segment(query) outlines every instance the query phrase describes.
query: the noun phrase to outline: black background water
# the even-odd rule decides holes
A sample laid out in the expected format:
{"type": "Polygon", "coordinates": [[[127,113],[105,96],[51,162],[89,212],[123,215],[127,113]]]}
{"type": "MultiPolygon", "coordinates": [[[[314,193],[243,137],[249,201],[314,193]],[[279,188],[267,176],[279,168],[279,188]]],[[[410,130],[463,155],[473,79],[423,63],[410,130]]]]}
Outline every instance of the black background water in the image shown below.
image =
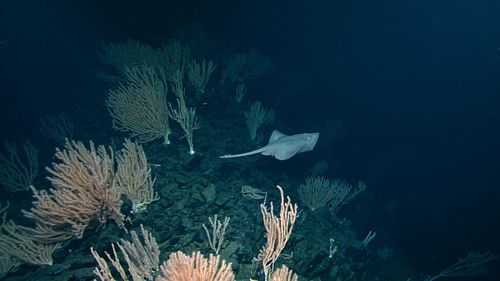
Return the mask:
{"type": "Polygon", "coordinates": [[[341,142],[322,146],[336,152],[344,174],[353,178],[370,178],[376,183],[372,191],[377,200],[370,203],[372,224],[389,232],[405,256],[426,272],[436,272],[470,249],[487,250],[500,254],[500,212],[500,1],[382,1],[343,1],[20,1],[2,2],[0,113],[2,138],[13,140],[34,138],[39,116],[60,111],[79,112],[92,97],[101,96],[95,82],[96,52],[100,41],[122,41],[128,38],[154,43],[157,38],[197,22],[213,38],[226,39],[231,48],[243,51],[254,48],[269,56],[278,67],[278,72],[261,87],[268,90],[259,98],[273,104],[282,122],[299,132],[316,128],[329,119],[340,120],[350,132],[341,142]],[[397,202],[397,211],[388,217],[383,206],[392,201],[397,202]]]}

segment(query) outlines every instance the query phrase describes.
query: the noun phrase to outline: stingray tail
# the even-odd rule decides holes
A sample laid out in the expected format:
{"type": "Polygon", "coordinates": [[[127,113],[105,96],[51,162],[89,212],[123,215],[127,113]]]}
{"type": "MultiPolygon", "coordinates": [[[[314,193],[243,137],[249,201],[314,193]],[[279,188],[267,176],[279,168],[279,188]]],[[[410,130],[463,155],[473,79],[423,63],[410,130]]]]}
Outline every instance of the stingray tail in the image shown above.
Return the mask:
{"type": "Polygon", "coordinates": [[[235,154],[231,155],[232,154],[228,154],[221,156],[218,157],[222,159],[234,158],[243,157],[252,155],[257,154],[262,152],[264,150],[261,148],[248,152],[239,154],[235,154]]]}

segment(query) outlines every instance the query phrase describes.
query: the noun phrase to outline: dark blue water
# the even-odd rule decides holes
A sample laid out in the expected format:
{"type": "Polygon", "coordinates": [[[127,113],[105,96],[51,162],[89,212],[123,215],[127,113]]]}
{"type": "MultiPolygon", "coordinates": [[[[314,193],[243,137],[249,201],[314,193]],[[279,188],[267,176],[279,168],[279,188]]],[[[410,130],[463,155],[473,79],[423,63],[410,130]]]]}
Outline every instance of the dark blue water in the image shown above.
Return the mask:
{"type": "MultiPolygon", "coordinates": [[[[196,95],[185,78],[188,106],[195,107],[203,128],[196,131],[194,140],[198,153],[189,157],[182,130],[172,121],[172,144],[165,149],[159,140],[143,144],[150,163],[163,165],[153,169],[156,190],[163,199],[150,205],[148,212],[133,217],[127,228],[137,230],[140,223],[149,227],[161,246],[163,261],[173,250],[210,252],[201,226],[210,214],[225,214],[232,217],[226,242],[235,242],[240,249],[224,258],[232,262],[238,279],[263,278],[257,270],[253,276],[245,271],[266,240],[256,201],[243,201],[238,193],[242,184],[267,190],[271,200],[278,204],[279,197],[274,185],[284,185],[286,194],[304,210],[284,252],[293,258],[278,260],[299,274],[299,280],[401,280],[425,280],[465,256],[470,250],[500,254],[500,48],[500,2],[483,0],[431,1],[352,0],[330,1],[75,1],[12,1],[1,6],[0,111],[2,139],[17,143],[29,141],[39,150],[40,173],[34,183],[39,189],[51,187],[43,167],[51,167],[57,143],[44,137],[39,130],[41,117],[63,114],[75,125],[74,140],[118,146],[128,134],[114,130],[105,102],[109,92],[118,85],[98,78],[96,71],[114,71],[98,59],[102,42],[121,43],[130,38],[156,49],[173,39],[190,46],[192,58],[213,60],[217,67],[204,95],[196,95]],[[367,189],[333,215],[326,210],[310,211],[300,201],[296,191],[306,177],[315,175],[345,180],[354,185],[359,179],[367,182],[367,189]],[[315,149],[283,161],[261,155],[224,162],[215,157],[222,153],[240,153],[264,145],[274,128],[288,134],[319,131],[321,135],[315,149]],[[269,59],[276,68],[274,73],[245,81],[248,91],[241,104],[233,101],[234,85],[223,85],[218,81],[230,57],[253,50],[269,59]],[[259,142],[249,140],[243,113],[254,100],[275,112],[275,121],[258,130],[259,142]],[[209,185],[216,185],[218,196],[232,198],[223,203],[195,200],[209,185]],[[338,255],[328,259],[328,238],[345,240],[338,255]],[[352,239],[362,240],[370,229],[378,234],[366,249],[355,248],[352,239]],[[379,249],[391,249],[390,257],[381,257],[379,249]],[[313,169],[319,162],[327,167],[319,173],[313,169]],[[175,206],[176,201],[184,201],[183,207],[175,206]]],[[[109,243],[130,237],[110,222],[104,227],[90,226],[81,240],[66,241],[54,254],[54,268],[20,264],[17,271],[6,274],[4,280],[91,280],[95,263],[88,249],[92,246],[102,253],[110,249],[109,243]]],[[[19,212],[31,208],[33,199],[29,190],[16,192],[1,190],[1,202],[11,201],[6,217],[28,227],[34,224],[19,212]]],[[[499,280],[499,259],[486,264],[490,273],[462,280],[499,280]]],[[[174,95],[169,92],[169,102],[175,103],[174,95]]]]}

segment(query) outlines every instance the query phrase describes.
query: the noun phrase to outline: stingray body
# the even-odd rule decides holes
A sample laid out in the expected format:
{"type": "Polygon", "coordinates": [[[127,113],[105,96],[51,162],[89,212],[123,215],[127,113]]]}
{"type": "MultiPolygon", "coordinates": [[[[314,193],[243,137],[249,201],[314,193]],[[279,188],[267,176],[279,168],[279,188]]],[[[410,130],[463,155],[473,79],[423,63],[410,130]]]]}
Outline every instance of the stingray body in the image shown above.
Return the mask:
{"type": "Polygon", "coordinates": [[[268,156],[272,156],[279,160],[286,160],[292,157],[296,154],[299,153],[313,150],[319,137],[319,133],[306,133],[291,135],[286,135],[276,130],[274,130],[270,137],[269,141],[267,145],[258,149],[248,152],[239,154],[229,155],[220,156],[220,158],[234,158],[247,156],[261,153],[260,154],[268,156]]]}

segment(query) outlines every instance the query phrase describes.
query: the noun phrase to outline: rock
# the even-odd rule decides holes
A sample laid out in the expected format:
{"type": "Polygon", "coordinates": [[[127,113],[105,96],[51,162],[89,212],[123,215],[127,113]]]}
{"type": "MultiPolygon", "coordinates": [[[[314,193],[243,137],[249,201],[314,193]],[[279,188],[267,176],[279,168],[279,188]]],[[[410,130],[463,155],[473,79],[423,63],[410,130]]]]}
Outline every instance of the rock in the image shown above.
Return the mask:
{"type": "Polygon", "coordinates": [[[216,196],[216,186],[213,184],[209,184],[208,186],[202,189],[201,193],[207,203],[211,203],[215,200],[216,196]]]}

